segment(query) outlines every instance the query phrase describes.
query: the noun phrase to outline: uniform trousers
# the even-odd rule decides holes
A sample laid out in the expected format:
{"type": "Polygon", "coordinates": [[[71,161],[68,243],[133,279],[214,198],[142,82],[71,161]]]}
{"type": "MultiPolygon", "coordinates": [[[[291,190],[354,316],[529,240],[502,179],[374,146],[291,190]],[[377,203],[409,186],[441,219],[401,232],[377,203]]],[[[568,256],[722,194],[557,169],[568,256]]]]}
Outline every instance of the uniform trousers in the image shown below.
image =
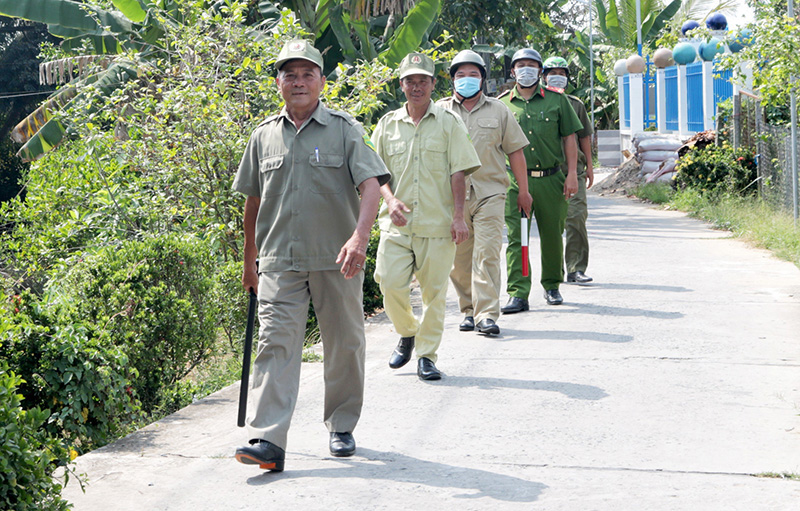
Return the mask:
{"type": "Polygon", "coordinates": [[[382,231],[376,258],[375,280],[379,283],[384,299],[384,307],[398,334],[402,337],[415,336],[415,350],[418,358],[425,357],[436,363],[437,357],[436,353],[440,344],[444,326],[448,277],[453,265],[456,244],[449,238],[427,238],[382,231]],[[422,315],[418,321],[411,307],[409,286],[414,275],[419,283],[422,302],[422,315]]]}
{"type": "MultiPolygon", "coordinates": [[[[557,290],[563,280],[564,252],[562,235],[564,231],[567,207],[563,189],[565,178],[564,173],[560,171],[549,176],[541,177],[528,177],[529,190],[533,200],[533,211],[540,239],[541,276],[539,281],[545,290],[557,290]]],[[[509,296],[528,299],[531,289],[531,278],[522,276],[522,260],[520,214],[517,208],[518,186],[511,175],[511,184],[508,190],[505,206],[505,219],[507,227],[508,246],[506,254],[508,279],[507,290],[509,296]]]]}
{"type": "Polygon", "coordinates": [[[309,299],[313,300],[314,308],[319,324],[323,348],[325,394],[324,399],[324,422],[330,432],[352,432],[359,419],[363,402],[365,349],[363,302],[363,272],[348,280],[337,270],[304,272],[260,272],[258,296],[260,324],[258,350],[252,375],[251,398],[253,405],[247,421],[250,438],[266,440],[286,449],[288,430],[297,399],[309,299]]]}
{"type": "Polygon", "coordinates": [[[458,296],[460,311],[466,316],[473,316],[476,324],[485,319],[498,320],[500,313],[499,297],[501,289],[501,253],[504,218],[505,194],[498,194],[480,199],[475,196],[474,189],[470,189],[470,196],[465,205],[466,213],[465,220],[469,230],[469,238],[457,246],[453,269],[450,273],[450,277],[458,296]]]}
{"type": "Polygon", "coordinates": [[[566,219],[565,235],[565,261],[568,274],[578,271],[585,272],[588,266],[589,252],[589,244],[586,223],[588,216],[586,181],[585,167],[578,172],[578,192],[568,200],[568,211],[566,219]]]}

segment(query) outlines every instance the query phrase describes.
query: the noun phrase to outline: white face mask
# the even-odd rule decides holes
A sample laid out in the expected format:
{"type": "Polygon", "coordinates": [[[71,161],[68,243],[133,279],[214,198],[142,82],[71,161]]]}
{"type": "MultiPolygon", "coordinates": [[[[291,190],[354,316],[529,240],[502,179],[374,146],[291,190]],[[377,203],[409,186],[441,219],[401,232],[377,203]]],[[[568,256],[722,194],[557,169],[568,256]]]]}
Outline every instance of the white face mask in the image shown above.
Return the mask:
{"type": "Polygon", "coordinates": [[[523,87],[532,87],[538,81],[539,75],[539,69],[535,67],[520,67],[515,69],[515,75],[517,83],[523,87]]]}
{"type": "Polygon", "coordinates": [[[549,86],[561,89],[565,89],[568,83],[568,79],[566,76],[556,75],[549,75],[547,78],[547,82],[549,86]]]}

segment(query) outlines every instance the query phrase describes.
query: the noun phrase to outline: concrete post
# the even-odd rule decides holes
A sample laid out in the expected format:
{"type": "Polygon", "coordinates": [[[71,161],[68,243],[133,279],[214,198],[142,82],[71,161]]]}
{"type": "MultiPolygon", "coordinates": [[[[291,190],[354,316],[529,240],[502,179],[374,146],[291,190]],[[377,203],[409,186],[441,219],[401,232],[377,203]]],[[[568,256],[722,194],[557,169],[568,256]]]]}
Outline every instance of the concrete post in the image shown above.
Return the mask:
{"type": "Polygon", "coordinates": [[[624,78],[620,75],[617,79],[618,83],[618,92],[619,100],[618,98],[619,114],[619,125],[620,131],[624,131],[629,129],[630,127],[624,125],[625,113],[624,78]]]}
{"type": "Polygon", "coordinates": [[[704,130],[714,129],[715,125],[714,91],[714,80],[713,78],[714,66],[713,62],[704,61],[702,66],[703,70],[702,78],[703,88],[704,130]]]}
{"type": "Polygon", "coordinates": [[[643,75],[640,73],[629,73],[630,107],[630,130],[632,136],[636,134],[644,131],[644,100],[643,75]]]}
{"type": "Polygon", "coordinates": [[[656,100],[657,114],[657,128],[659,133],[665,133],[668,131],[666,125],[666,90],[665,69],[657,69],[656,76],[656,84],[657,96],[656,100]]]}
{"type": "Polygon", "coordinates": [[[678,115],[679,135],[685,137],[689,135],[688,122],[687,88],[687,74],[685,65],[677,65],[677,75],[678,115]]]}

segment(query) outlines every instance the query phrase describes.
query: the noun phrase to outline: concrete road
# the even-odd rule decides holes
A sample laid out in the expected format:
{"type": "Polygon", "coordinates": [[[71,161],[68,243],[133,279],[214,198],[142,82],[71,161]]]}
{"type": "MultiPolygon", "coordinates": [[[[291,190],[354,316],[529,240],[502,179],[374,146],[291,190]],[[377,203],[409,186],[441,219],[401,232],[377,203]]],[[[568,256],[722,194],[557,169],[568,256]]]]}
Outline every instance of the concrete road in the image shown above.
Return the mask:
{"type": "MultiPolygon", "coordinates": [[[[800,510],[800,481],[763,477],[764,473],[800,473],[800,270],[677,212],[661,211],[628,199],[590,196],[591,286],[562,285],[563,306],[546,306],[538,286],[531,297],[531,312],[500,317],[501,336],[494,338],[457,331],[461,317],[451,288],[446,326],[438,364],[447,376],[440,382],[424,383],[416,378],[414,362],[395,372],[386,363],[398,337],[383,315],[368,322],[367,391],[362,419],[355,433],[359,451],[350,459],[336,459],[327,453],[327,433],[322,422],[322,364],[304,364],[299,401],[290,433],[285,472],[277,474],[238,464],[232,457],[235,447],[247,440],[244,430],[235,427],[238,383],[118,442],[78,458],[76,468],[90,479],[84,494],[73,480],[63,492],[79,511],[172,510],[176,511],[282,509],[307,511],[425,509],[458,510],[800,510]]],[[[532,275],[538,276],[538,250],[532,249],[532,275]]]]}

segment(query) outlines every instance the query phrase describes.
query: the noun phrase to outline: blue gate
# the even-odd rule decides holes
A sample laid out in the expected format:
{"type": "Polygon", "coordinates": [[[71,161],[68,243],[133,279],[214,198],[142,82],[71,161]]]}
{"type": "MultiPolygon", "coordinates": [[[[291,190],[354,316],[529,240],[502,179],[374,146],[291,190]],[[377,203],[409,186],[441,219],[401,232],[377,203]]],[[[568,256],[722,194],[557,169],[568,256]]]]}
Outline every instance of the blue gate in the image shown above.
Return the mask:
{"type": "Polygon", "coordinates": [[[731,98],[733,94],[732,71],[729,69],[727,70],[717,69],[715,64],[713,81],[714,101],[714,112],[716,116],[717,104],[731,98]]]}
{"type": "Polygon", "coordinates": [[[621,129],[630,129],[630,78],[627,73],[623,78],[623,87],[624,109],[624,116],[622,120],[622,124],[621,129]]]}
{"type": "Polygon", "coordinates": [[[695,62],[686,66],[687,104],[688,130],[692,132],[700,132],[704,130],[703,86],[703,62],[695,62]]]}
{"type": "Polygon", "coordinates": [[[665,83],[666,109],[665,121],[667,130],[674,131],[679,131],[678,114],[678,70],[676,66],[673,66],[665,68],[665,83]]]}
{"type": "Polygon", "coordinates": [[[651,127],[656,129],[658,125],[657,112],[657,88],[656,71],[655,66],[648,55],[646,62],[646,70],[643,76],[643,98],[644,102],[643,106],[644,114],[643,124],[645,129],[651,127]]]}

